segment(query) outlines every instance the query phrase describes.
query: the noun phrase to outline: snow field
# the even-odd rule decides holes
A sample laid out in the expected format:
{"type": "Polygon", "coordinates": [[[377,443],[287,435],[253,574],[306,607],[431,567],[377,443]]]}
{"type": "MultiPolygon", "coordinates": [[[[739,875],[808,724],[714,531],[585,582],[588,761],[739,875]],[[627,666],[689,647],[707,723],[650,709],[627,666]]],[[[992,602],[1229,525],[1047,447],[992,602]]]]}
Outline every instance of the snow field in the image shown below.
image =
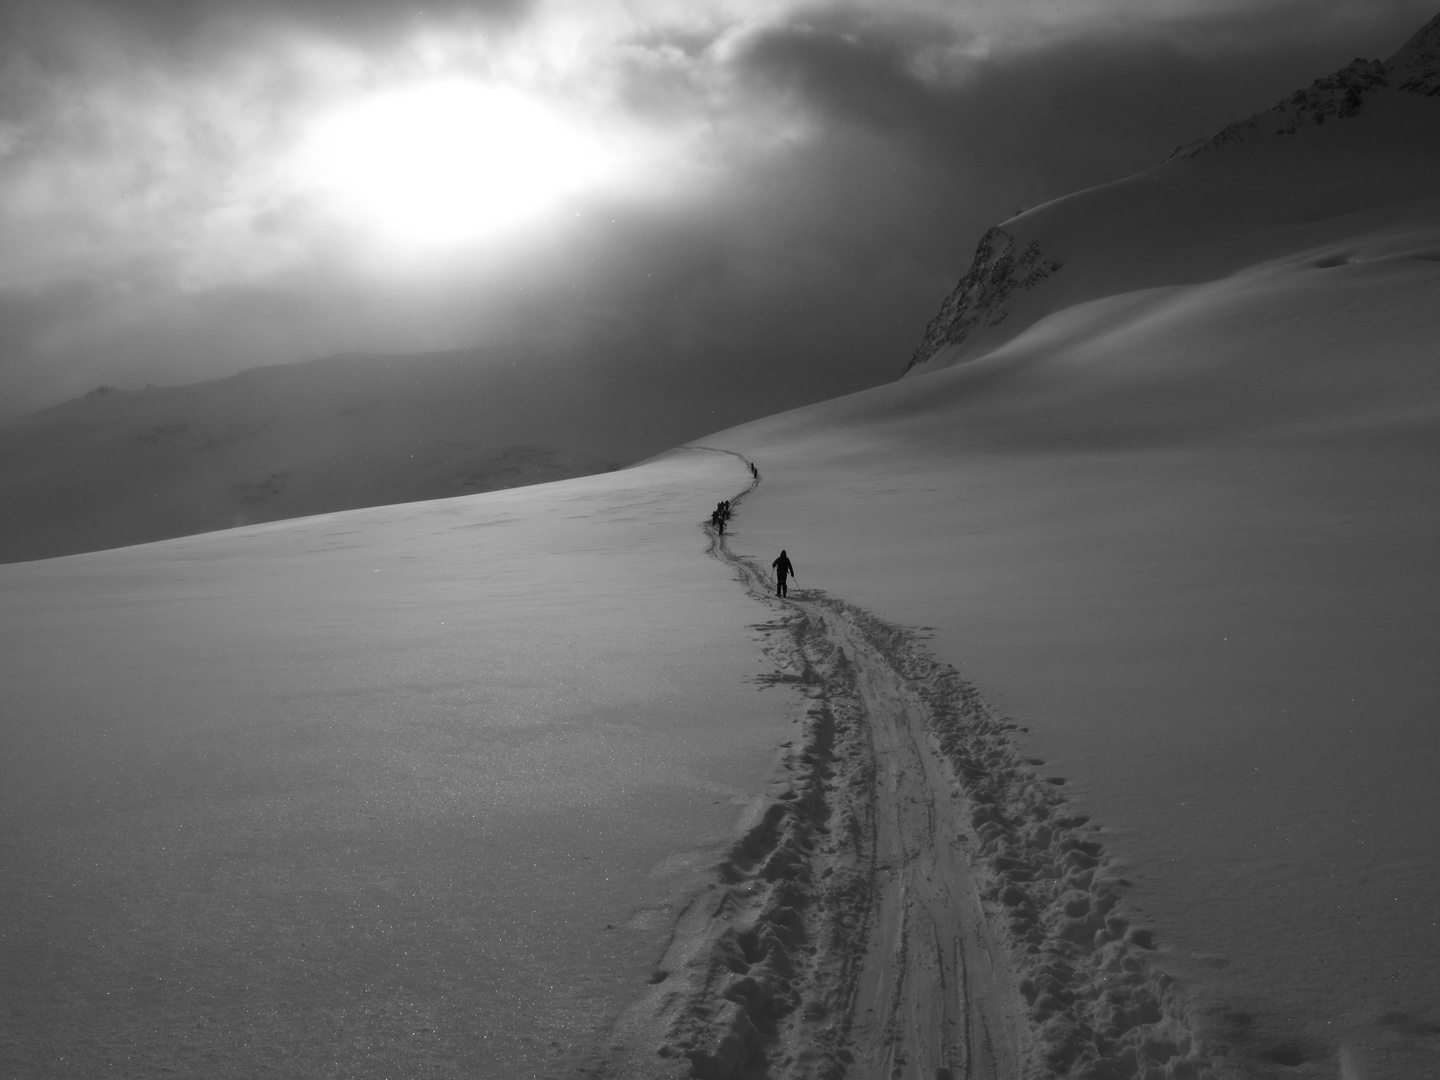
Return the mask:
{"type": "Polygon", "coordinates": [[[932,656],[915,635],[815,590],[793,590],[789,600],[774,599],[763,563],[733,557],[717,535],[711,551],[731,564],[751,594],[775,612],[768,652],[778,668],[769,678],[802,690],[807,702],[798,740],[786,743],[785,774],[756,820],[724,854],[716,879],[685,909],[650,989],[616,1027],[607,1056],[584,1074],[599,1077],[801,1078],[855,1075],[991,1077],[1146,1074],[1213,1077],[1214,1051],[1197,1040],[1170,979],[1146,963],[1154,945],[1149,931],[1131,926],[1116,906],[1128,882],[1107,871],[1108,859],[1085,815],[1070,815],[1054,784],[1019,757],[1010,734],[1016,725],[996,720],[973,687],[932,656]]]}
{"type": "Polygon", "coordinates": [[[751,603],[704,553],[698,522],[740,469],[722,454],[682,453],[631,471],[484,496],[344,513],[0,569],[0,935],[0,994],[8,1017],[0,1043],[0,1074],[152,1077],[166,1070],[216,1077],[567,1076],[653,968],[681,902],[712,864],[763,785],[788,726],[787,711],[748,680],[761,670],[751,603]]]}
{"type": "Polygon", "coordinates": [[[900,625],[935,627],[928,645],[1023,730],[1013,737],[1100,832],[1109,875],[1133,882],[1116,912],[1158,947],[1146,963],[1178,979],[1198,1051],[1216,1051],[1246,1076],[1427,1076],[1440,1058],[1440,984],[1425,957],[1440,955],[1440,878],[1429,852],[1440,818],[1429,792],[1440,758],[1432,727],[1439,703],[1436,535],[1440,533],[1440,370],[1432,361],[1440,331],[1433,203],[1390,209],[1387,222],[1213,282],[1107,298],[1054,314],[981,359],[709,437],[756,460],[764,480],[729,543],[747,556],[788,548],[802,582],[900,625]]]}

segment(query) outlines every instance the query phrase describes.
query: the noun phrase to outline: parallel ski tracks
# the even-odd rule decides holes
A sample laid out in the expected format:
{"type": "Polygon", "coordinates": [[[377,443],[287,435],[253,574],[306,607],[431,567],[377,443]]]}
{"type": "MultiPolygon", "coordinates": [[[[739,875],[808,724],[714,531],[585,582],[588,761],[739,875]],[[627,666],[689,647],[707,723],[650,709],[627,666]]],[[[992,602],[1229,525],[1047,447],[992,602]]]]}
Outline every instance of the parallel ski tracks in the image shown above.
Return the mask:
{"type": "MultiPolygon", "coordinates": [[[[774,597],[764,569],[730,551],[724,536],[714,536],[711,554],[732,566],[751,593],[768,604],[786,605],[803,613],[810,628],[842,656],[853,674],[853,694],[869,757],[861,766],[871,783],[849,785],[845,797],[862,799],[869,852],[869,911],[862,934],[839,966],[841,978],[850,983],[844,1024],[848,1077],[1005,1080],[1020,1074],[1019,999],[991,937],[962,842],[956,807],[958,787],[927,726],[923,704],[904,678],[839,605],[827,604],[823,595],[804,589],[785,599],[774,597]]],[[[758,478],[730,500],[733,511],[759,483],[758,478]]],[[[756,1074],[780,1078],[799,1074],[782,1069],[756,1074]]]]}
{"type": "MultiPolygon", "coordinates": [[[[581,1075],[604,1080],[1011,1080],[1022,1072],[1023,1001],[985,918],[958,817],[960,788],[940,747],[925,702],[884,648],[873,617],[814,590],[795,590],[789,598],[776,598],[767,567],[731,552],[724,537],[708,527],[710,550],[776,618],[764,625],[778,671],[767,679],[803,691],[800,736],[781,748],[789,785],[722,856],[714,883],[693,897],[682,911],[650,987],[619,1020],[601,1057],[581,1075]]],[[[760,482],[758,475],[729,501],[735,510],[760,482]]],[[[719,447],[690,447],[732,454],[750,467],[745,456],[719,447]]]]}
{"type": "Polygon", "coordinates": [[[920,702],[906,689],[903,678],[842,614],[802,597],[793,600],[850,662],[872,756],[873,784],[867,816],[872,828],[872,913],[864,940],[856,943],[849,1040],[854,1076],[884,1078],[952,1076],[969,1080],[1003,1080],[1018,1074],[1018,1047],[1013,1028],[1018,997],[997,962],[955,819],[953,778],[931,743],[920,702]]]}
{"type": "MultiPolygon", "coordinates": [[[[1231,1076],[1227,1047],[1196,1023],[1183,989],[1152,963],[1153,931],[1133,924],[1122,898],[1130,883],[1116,872],[1097,825],[1075,811],[1011,738],[1015,724],[993,714],[975,688],[926,650],[914,633],[818,590],[796,589],[787,599],[774,596],[768,567],[729,550],[726,537],[708,529],[710,551],[774,617],[760,626],[775,670],[761,680],[800,690],[797,738],[782,744],[777,783],[719,859],[713,881],[687,900],[649,988],[617,1022],[601,1058],[581,1075],[608,1080],[1003,1080],[1025,1076],[1106,1075],[1231,1076]]],[[[726,448],[695,447],[738,457],[755,478],[730,501],[734,510],[760,482],[747,458],[726,448]]]]}

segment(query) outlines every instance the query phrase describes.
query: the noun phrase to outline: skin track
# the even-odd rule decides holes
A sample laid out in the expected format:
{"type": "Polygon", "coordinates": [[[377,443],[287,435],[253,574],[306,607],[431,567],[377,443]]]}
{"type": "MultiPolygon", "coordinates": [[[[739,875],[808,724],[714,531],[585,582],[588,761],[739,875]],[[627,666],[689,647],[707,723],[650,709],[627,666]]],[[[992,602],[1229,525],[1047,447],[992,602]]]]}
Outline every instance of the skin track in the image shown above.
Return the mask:
{"type": "MultiPolygon", "coordinates": [[[[995,717],[972,686],[929,654],[917,635],[816,590],[793,590],[788,600],[775,597],[770,574],[758,561],[731,553],[724,538],[706,526],[710,555],[732,567],[739,582],[776,617],[762,626],[775,670],[758,681],[792,687],[803,695],[799,737],[783,745],[777,781],[718,861],[714,880],[684,908],[648,989],[622,1018],[587,1077],[722,1080],[903,1080],[995,1080],[1076,1075],[1146,1075],[1154,1068],[1201,1080],[1228,1075],[1223,1056],[1194,1032],[1178,989],[1144,960],[1154,941],[1124,916],[1120,898],[1127,883],[1107,872],[1108,860],[1087,818],[1068,815],[1055,779],[1035,776],[1036,761],[1019,757],[1008,735],[1015,726],[995,717]]],[[[730,501],[734,509],[760,483],[757,479],[730,501]]]]}

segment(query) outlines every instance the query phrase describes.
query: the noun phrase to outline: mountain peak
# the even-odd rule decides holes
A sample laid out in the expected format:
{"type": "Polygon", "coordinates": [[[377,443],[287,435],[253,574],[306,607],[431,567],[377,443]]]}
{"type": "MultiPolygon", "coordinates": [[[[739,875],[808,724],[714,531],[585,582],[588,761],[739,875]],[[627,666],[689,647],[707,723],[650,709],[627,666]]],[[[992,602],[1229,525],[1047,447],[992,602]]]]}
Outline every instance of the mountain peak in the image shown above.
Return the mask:
{"type": "Polygon", "coordinates": [[[1429,96],[1440,96],[1440,14],[1415,33],[1388,61],[1357,59],[1338,71],[1285,98],[1270,109],[1231,124],[1213,136],[1177,148],[1172,157],[1191,156],[1268,134],[1292,134],[1301,128],[1323,124],[1328,119],[1347,119],[1357,114],[1370,94],[1387,88],[1429,96]]]}
{"type": "Polygon", "coordinates": [[[906,369],[907,374],[963,362],[996,348],[1058,307],[1121,292],[1228,273],[1262,256],[1271,229],[1300,226],[1383,204],[1434,197],[1440,160],[1434,141],[1435,111],[1415,97],[1440,98],[1440,19],[1437,15],[1388,60],[1359,59],[1285,98],[1271,109],[1232,124],[1211,137],[1178,149],[1169,161],[1137,175],[1039,206],[984,234],[969,269],[928,326],[906,369]],[[1335,127],[1368,110],[1373,119],[1343,128],[1364,137],[1279,138],[1306,129],[1335,127]],[[1255,153],[1228,154],[1227,147],[1250,143],[1255,153]],[[1204,155],[1205,167],[1193,169],[1186,160],[1204,155]]]}
{"type": "Polygon", "coordinates": [[[1307,88],[1295,91],[1270,109],[1231,124],[1212,136],[1177,148],[1172,157],[1189,157],[1237,143],[1247,142],[1264,135],[1289,135],[1305,127],[1321,125],[1328,119],[1349,119],[1359,112],[1368,93],[1390,86],[1390,65],[1381,61],[1356,58],[1349,65],[1330,75],[1316,80],[1307,88]]]}
{"type": "Polygon", "coordinates": [[[1406,42],[1404,46],[1386,62],[1391,84],[1400,90],[1431,96],[1440,95],[1440,15],[1437,15],[1406,42]]]}

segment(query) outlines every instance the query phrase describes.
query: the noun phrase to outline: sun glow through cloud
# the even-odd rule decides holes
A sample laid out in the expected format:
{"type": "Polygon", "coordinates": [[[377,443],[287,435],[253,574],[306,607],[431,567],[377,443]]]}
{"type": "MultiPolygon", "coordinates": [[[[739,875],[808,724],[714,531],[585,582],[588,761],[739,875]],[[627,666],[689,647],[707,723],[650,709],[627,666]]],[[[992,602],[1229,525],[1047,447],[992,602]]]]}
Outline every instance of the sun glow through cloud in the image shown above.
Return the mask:
{"type": "Polygon", "coordinates": [[[451,77],[375,93],[321,115],[312,123],[295,162],[301,179],[321,201],[327,212],[390,243],[413,248],[444,247],[507,234],[537,223],[575,196],[617,188],[636,177],[641,153],[633,134],[617,131],[601,134],[596,126],[522,91],[451,77]]]}

